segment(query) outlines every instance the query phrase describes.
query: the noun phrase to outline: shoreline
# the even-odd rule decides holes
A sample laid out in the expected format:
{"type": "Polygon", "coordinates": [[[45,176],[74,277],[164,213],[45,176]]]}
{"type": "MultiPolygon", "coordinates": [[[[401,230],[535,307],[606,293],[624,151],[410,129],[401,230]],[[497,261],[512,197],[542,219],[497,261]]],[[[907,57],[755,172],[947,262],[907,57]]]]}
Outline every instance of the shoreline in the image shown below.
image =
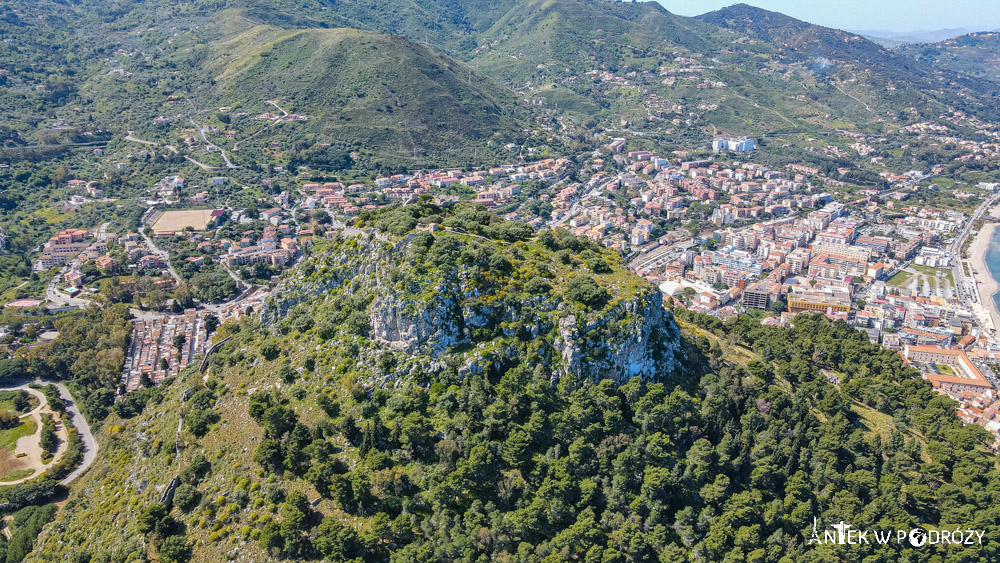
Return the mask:
{"type": "MultiPolygon", "coordinates": [[[[973,277],[976,283],[980,301],[980,306],[988,313],[994,332],[1000,321],[1000,311],[998,311],[994,296],[1000,288],[1000,282],[994,279],[986,264],[986,253],[990,246],[993,235],[998,227],[996,223],[988,222],[977,232],[968,252],[968,260],[974,272],[973,277]]],[[[996,216],[993,212],[996,208],[987,215],[996,216]]]]}

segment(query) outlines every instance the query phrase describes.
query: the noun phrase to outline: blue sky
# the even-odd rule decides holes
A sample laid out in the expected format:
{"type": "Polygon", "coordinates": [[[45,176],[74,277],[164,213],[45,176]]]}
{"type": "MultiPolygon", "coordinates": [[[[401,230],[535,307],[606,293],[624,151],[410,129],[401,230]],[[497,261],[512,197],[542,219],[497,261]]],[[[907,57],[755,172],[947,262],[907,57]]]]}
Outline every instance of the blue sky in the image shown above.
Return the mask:
{"type": "MultiPolygon", "coordinates": [[[[908,31],[966,27],[975,30],[990,30],[1000,28],[1000,0],[743,0],[744,3],[779,12],[813,23],[842,29],[908,31]]],[[[739,0],[657,0],[671,12],[687,16],[697,15],[736,3],[739,0]]]]}

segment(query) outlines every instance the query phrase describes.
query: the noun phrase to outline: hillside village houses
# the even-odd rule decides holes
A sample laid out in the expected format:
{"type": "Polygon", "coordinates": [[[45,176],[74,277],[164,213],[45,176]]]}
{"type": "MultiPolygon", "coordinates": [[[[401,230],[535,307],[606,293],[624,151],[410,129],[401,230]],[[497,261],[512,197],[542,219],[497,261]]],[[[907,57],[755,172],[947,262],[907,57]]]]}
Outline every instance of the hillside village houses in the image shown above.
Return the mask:
{"type": "Polygon", "coordinates": [[[295,239],[284,237],[279,238],[278,228],[269,225],[264,230],[259,240],[253,245],[251,239],[244,237],[237,246],[230,246],[229,241],[223,241],[224,245],[229,246],[229,252],[221,258],[230,266],[238,266],[253,265],[259,263],[265,263],[271,265],[285,265],[298,253],[298,244],[295,239]]]}
{"type": "MultiPolygon", "coordinates": [[[[259,264],[288,265],[313,234],[295,230],[293,210],[324,210],[341,219],[434,193],[441,200],[464,198],[536,228],[561,227],[632,257],[659,247],[679,246],[665,261],[639,267],[637,272],[655,282],[677,305],[722,318],[747,310],[784,310],[763,322],[786,325],[797,313],[814,312],[851,323],[873,340],[925,366],[930,377],[945,366],[975,382],[934,380],[939,391],[954,394],[977,392],[987,371],[976,364],[978,350],[988,350],[991,343],[976,327],[975,315],[947,291],[885,282],[902,264],[938,270],[953,267],[952,256],[934,246],[950,233],[958,232],[969,219],[962,213],[910,205],[920,171],[880,173],[891,189],[851,186],[852,202],[832,195],[851,180],[850,168],[824,169],[807,162],[774,167],[749,162],[691,158],[684,150],[661,155],[652,150],[629,150],[626,138],[606,138],[605,149],[580,162],[579,175],[570,176],[572,161],[560,157],[474,170],[426,170],[376,177],[372,183],[313,182],[308,173],[298,169],[298,194],[293,188],[262,200],[257,217],[246,217],[234,209],[231,218],[238,224],[262,220],[270,224],[227,240],[188,238],[214,255],[187,257],[192,264],[213,259],[235,268],[259,264]],[[892,210],[894,217],[870,229],[879,206],[892,210]],[[675,226],[697,218],[697,232],[689,234],[675,226]],[[516,207],[528,193],[535,205],[516,207]],[[923,348],[936,359],[921,362],[923,348]],[[856,303],[860,294],[865,296],[863,308],[856,303]]],[[[48,242],[39,263],[50,266],[67,263],[66,255],[90,253],[100,269],[115,268],[115,260],[77,233],[64,232],[48,242]]],[[[1000,154],[1000,144],[946,139],[947,128],[917,123],[909,131],[966,147],[968,153],[956,160],[969,162],[1000,154]]],[[[707,65],[677,57],[678,67],[660,70],[663,81],[690,80],[699,88],[725,87],[700,75],[707,65]]],[[[125,238],[127,261],[136,268],[152,271],[166,267],[164,258],[147,250],[141,240],[125,238]]],[[[695,113],[651,97],[647,102],[650,121],[688,122],[695,113]]],[[[746,155],[757,149],[750,137],[720,137],[712,140],[713,152],[746,155]]],[[[829,146],[807,150],[841,159],[851,150],[864,156],[873,153],[872,140],[859,137],[848,147],[829,146]]],[[[161,198],[173,198],[187,185],[184,178],[168,175],[152,189],[161,198]]],[[[204,205],[212,201],[212,188],[227,184],[225,177],[208,178],[205,191],[184,194],[193,204],[204,205]]],[[[593,71],[594,79],[629,86],[631,78],[606,71],[593,71]]],[[[966,417],[996,422],[985,409],[969,403],[966,417]]],[[[101,196],[98,185],[76,180],[78,194],[101,196]]],[[[73,270],[64,277],[71,286],[83,282],[73,270]]],[[[872,164],[885,166],[882,157],[872,156],[872,164]]],[[[276,114],[261,114],[261,119],[278,120],[276,114]]]]}
{"type": "MultiPolygon", "coordinates": [[[[479,171],[465,172],[461,170],[440,170],[375,178],[375,190],[391,200],[405,202],[436,189],[452,187],[462,187],[476,191],[473,201],[491,209],[499,207],[521,193],[519,182],[530,181],[555,181],[562,178],[569,169],[569,160],[560,158],[543,160],[525,165],[507,165],[479,171]]],[[[379,206],[363,195],[373,190],[364,184],[344,185],[338,182],[306,183],[301,187],[302,193],[306,196],[302,206],[307,209],[323,208],[335,215],[355,216],[368,209],[375,209],[379,206]]]]}
{"type": "Polygon", "coordinates": [[[53,236],[43,245],[42,254],[35,264],[35,270],[44,270],[54,267],[64,265],[86,249],[96,252],[106,252],[106,244],[102,242],[90,243],[88,231],[83,229],[67,229],[53,236]]]}

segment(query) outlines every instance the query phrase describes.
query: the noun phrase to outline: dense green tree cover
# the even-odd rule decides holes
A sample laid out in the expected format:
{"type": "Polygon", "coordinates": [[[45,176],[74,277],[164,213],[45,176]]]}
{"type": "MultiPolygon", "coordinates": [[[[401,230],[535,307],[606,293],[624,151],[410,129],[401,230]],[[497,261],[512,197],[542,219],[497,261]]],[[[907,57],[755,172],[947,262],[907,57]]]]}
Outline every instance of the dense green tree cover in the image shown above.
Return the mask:
{"type": "Polygon", "coordinates": [[[222,301],[236,297],[239,293],[238,286],[231,276],[220,267],[210,267],[191,275],[190,282],[192,295],[200,301],[207,302],[222,301]]]}
{"type": "Polygon", "coordinates": [[[43,504],[66,492],[65,487],[50,479],[41,480],[0,488],[0,498],[5,502],[2,506],[4,512],[12,512],[31,505],[38,505],[43,504]]]}
{"type": "Polygon", "coordinates": [[[197,506],[201,499],[201,495],[197,488],[189,484],[185,483],[178,486],[174,495],[174,504],[184,512],[189,512],[197,506]]]}
{"type": "Polygon", "coordinates": [[[24,366],[24,361],[20,358],[5,358],[0,360],[0,380],[7,381],[19,378],[23,374],[24,366]]]}
{"type": "Polygon", "coordinates": [[[188,561],[191,555],[191,546],[184,538],[184,525],[170,515],[170,508],[164,504],[159,502],[147,504],[141,511],[137,527],[139,532],[147,535],[158,548],[161,559],[173,563],[188,561]]]}
{"type": "Polygon", "coordinates": [[[4,561],[8,563],[21,562],[32,549],[38,535],[46,524],[52,520],[56,512],[56,504],[47,504],[42,506],[27,506],[14,514],[11,528],[13,533],[6,545],[6,552],[4,561]]]}
{"type": "Polygon", "coordinates": [[[209,429],[212,424],[219,421],[221,415],[213,408],[216,397],[212,390],[205,388],[198,391],[192,396],[182,414],[186,428],[196,436],[203,436],[209,429]]]}
{"type": "Polygon", "coordinates": [[[169,536],[163,542],[158,552],[161,560],[167,563],[182,563],[187,561],[191,558],[192,546],[185,540],[183,536],[169,536]]]}
{"type": "Polygon", "coordinates": [[[57,451],[59,444],[59,440],[55,430],[55,422],[51,415],[46,413],[42,418],[42,429],[40,435],[39,444],[48,454],[52,455],[57,451]]]}
{"type": "Polygon", "coordinates": [[[0,429],[7,429],[15,427],[21,424],[21,421],[17,414],[7,411],[3,412],[0,412],[0,429]]]}
{"type": "MultiPolygon", "coordinates": [[[[481,558],[507,560],[760,561],[796,560],[807,555],[836,560],[889,560],[920,555],[908,545],[807,546],[814,516],[824,525],[843,520],[862,528],[963,527],[999,531],[995,459],[985,451],[988,435],[978,426],[963,427],[954,415],[955,402],[939,396],[892,352],[870,344],[862,333],[819,316],[799,315],[794,329],[767,328],[747,317],[723,325],[718,319],[682,313],[682,317],[728,340],[760,351],[760,358],[740,367],[720,360],[722,350],[704,335],[693,338],[707,372],[672,386],[633,379],[620,387],[608,380],[593,384],[563,378],[553,385],[547,370],[519,364],[493,376],[440,377],[428,388],[413,384],[315,401],[332,419],[312,427],[305,425],[280,394],[259,392],[251,398],[249,411],[266,435],[253,458],[269,471],[310,482],[321,495],[364,525],[359,532],[340,518],[316,519],[295,500],[283,504],[273,531],[261,535],[262,545],[276,554],[362,560],[447,561],[481,558]],[[344,463],[331,441],[346,440],[362,461],[353,467],[344,463]],[[840,374],[840,387],[827,382],[824,369],[840,374]],[[308,540],[301,533],[316,525],[308,540]],[[885,419],[886,429],[871,426],[885,419]]],[[[997,546],[963,547],[963,557],[992,559],[997,546]]],[[[920,553],[946,553],[936,547],[920,553]]]]}
{"type": "Polygon", "coordinates": [[[60,413],[65,411],[65,404],[56,386],[51,384],[46,384],[39,387],[46,399],[46,402],[53,411],[60,413]]]}
{"type": "MultiPolygon", "coordinates": [[[[128,514],[155,549],[212,558],[233,539],[259,559],[398,561],[875,561],[997,558],[996,545],[915,550],[907,544],[844,546],[806,544],[815,518],[823,528],[842,520],[858,528],[896,529],[962,527],[998,533],[999,476],[983,429],[958,423],[953,400],[941,397],[894,353],[870,344],[864,334],[820,316],[798,315],[793,329],[766,327],[749,315],[730,321],[677,311],[687,335],[669,351],[675,362],[650,360],[658,369],[645,380],[604,372],[578,378],[564,369],[574,351],[559,323],[575,318],[581,362],[599,366],[604,343],[633,322],[652,288],[622,271],[621,258],[557,230],[514,244],[477,234],[408,231],[397,238],[369,235],[330,242],[327,250],[299,268],[267,304],[261,317],[226,322],[218,332],[235,336],[211,360],[207,381],[198,372],[183,376],[187,389],[167,389],[166,405],[185,419],[184,441],[143,458],[118,440],[110,453],[164,475],[181,474],[173,511],[149,491],[132,507],[101,517],[104,527],[128,514]],[[379,318],[421,315],[431,309],[441,315],[434,329],[449,332],[447,346],[435,348],[433,337],[402,352],[379,318]],[[608,302],[599,308],[585,303],[590,289],[606,292],[608,302]],[[233,414],[224,424],[198,422],[222,412],[233,414]],[[594,273],[596,258],[604,258],[611,272],[594,273]]],[[[446,224],[454,216],[478,217],[479,208],[460,206],[440,210],[424,201],[391,217],[446,224]]],[[[74,526],[60,545],[46,540],[43,553],[62,553],[69,545],[95,546],[97,536],[79,520],[80,508],[74,507],[74,526]]],[[[158,422],[155,410],[125,427],[149,429],[150,445],[177,439],[176,420],[158,422]]],[[[668,312],[646,309],[640,314],[656,321],[654,334],[637,333],[651,347],[677,329],[668,312]]],[[[384,211],[364,218],[375,223],[391,215],[384,211]]]]}
{"type": "Polygon", "coordinates": [[[610,297],[606,289],[599,286],[591,276],[583,274],[575,277],[569,282],[568,287],[567,297],[572,300],[591,307],[599,308],[605,304],[610,297]]]}
{"type": "MultiPolygon", "coordinates": [[[[79,407],[88,420],[102,420],[114,403],[114,390],[118,385],[132,328],[127,304],[117,304],[101,309],[95,307],[87,309],[79,316],[67,317],[55,323],[60,335],[51,343],[32,350],[27,358],[28,374],[45,379],[59,379],[65,381],[79,403],[79,407]]],[[[58,411],[64,408],[62,400],[54,386],[43,386],[42,390],[48,396],[53,409],[58,411]]]]}
{"type": "MultiPolygon", "coordinates": [[[[478,205],[460,205],[450,209],[445,209],[432,203],[431,196],[421,196],[420,202],[416,204],[363,212],[361,216],[362,225],[373,224],[380,231],[400,236],[409,233],[419,224],[423,225],[435,223],[456,231],[508,242],[524,241],[534,236],[534,232],[531,227],[523,223],[505,221],[493,213],[478,205]]],[[[423,233],[421,246],[428,247],[432,240],[429,233],[423,233]]]]}
{"type": "MultiPolygon", "coordinates": [[[[123,419],[127,419],[137,415],[149,404],[158,404],[162,398],[163,392],[163,387],[150,387],[133,391],[124,395],[118,400],[114,402],[113,410],[117,416],[123,419]]],[[[169,385],[170,378],[163,385],[169,385]]]]}

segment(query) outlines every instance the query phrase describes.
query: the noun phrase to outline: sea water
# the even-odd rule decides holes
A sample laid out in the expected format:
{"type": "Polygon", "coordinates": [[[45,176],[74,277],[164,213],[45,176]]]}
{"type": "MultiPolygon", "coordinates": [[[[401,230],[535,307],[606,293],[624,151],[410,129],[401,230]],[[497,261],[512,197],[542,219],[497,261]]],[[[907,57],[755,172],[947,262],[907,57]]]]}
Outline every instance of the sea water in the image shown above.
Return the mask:
{"type": "MultiPolygon", "coordinates": [[[[991,236],[990,243],[987,248],[985,253],[984,260],[991,277],[1000,284],[1000,228],[995,228],[991,236]]],[[[991,297],[1000,309],[1000,290],[991,297]]],[[[989,298],[986,296],[980,296],[984,299],[989,298]]]]}

